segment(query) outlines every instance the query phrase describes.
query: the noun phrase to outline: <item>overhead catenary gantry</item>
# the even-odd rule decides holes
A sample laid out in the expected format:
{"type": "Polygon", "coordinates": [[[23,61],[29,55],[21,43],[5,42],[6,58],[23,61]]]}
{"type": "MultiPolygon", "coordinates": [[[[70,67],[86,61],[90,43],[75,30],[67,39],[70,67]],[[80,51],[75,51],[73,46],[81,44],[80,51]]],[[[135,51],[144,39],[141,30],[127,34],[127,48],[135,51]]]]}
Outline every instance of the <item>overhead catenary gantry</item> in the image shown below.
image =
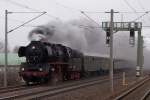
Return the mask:
{"type": "MultiPolygon", "coordinates": [[[[113,32],[124,31],[130,31],[130,36],[131,40],[130,41],[131,45],[134,45],[134,40],[135,32],[136,30],[138,34],[137,45],[137,57],[136,72],[136,76],[138,77],[142,76],[143,70],[143,57],[144,59],[143,54],[143,37],[141,33],[142,27],[142,22],[113,22],[113,32]]],[[[105,32],[106,30],[106,34],[107,38],[106,36],[106,42],[109,43],[109,40],[107,40],[108,39],[110,39],[109,36],[110,24],[112,23],[108,22],[102,22],[102,27],[104,30],[105,32]]]]}
{"type": "Polygon", "coordinates": [[[110,13],[110,21],[106,22],[102,22],[102,30],[103,28],[105,32],[106,30],[106,44],[108,44],[110,48],[110,64],[109,62],[110,68],[110,72],[109,70],[110,76],[110,82],[111,92],[114,93],[114,85],[113,78],[114,74],[113,69],[114,69],[113,62],[113,34],[118,31],[130,31],[130,38],[131,36],[130,40],[131,42],[130,44],[134,45],[134,41],[135,31],[138,31],[138,39],[137,54],[137,59],[136,72],[136,76],[139,77],[140,77],[143,72],[142,73],[143,63],[143,45],[142,41],[143,43],[143,38],[141,34],[142,24],[141,22],[115,22],[113,21],[114,13],[118,13],[120,12],[116,12],[112,9],[111,8],[110,12],[106,12],[106,13],[110,13]]]}

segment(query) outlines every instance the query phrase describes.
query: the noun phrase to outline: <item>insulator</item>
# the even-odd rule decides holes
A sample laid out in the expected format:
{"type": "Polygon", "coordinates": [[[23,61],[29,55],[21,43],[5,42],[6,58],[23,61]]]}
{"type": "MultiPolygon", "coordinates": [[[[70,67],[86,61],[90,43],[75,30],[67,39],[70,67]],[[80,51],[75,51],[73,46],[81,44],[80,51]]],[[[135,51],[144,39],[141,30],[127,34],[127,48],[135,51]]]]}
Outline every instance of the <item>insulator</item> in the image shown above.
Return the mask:
{"type": "Polygon", "coordinates": [[[134,29],[130,29],[130,37],[135,37],[135,33],[134,29]]]}

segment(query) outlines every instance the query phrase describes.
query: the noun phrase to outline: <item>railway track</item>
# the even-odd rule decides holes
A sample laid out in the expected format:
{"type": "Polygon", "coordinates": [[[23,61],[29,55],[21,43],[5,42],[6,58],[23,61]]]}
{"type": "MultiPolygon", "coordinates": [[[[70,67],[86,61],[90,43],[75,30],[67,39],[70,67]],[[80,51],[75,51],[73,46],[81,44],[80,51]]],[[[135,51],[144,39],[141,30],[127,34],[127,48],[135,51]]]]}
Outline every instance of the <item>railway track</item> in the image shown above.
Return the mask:
{"type": "Polygon", "coordinates": [[[3,90],[8,89],[6,88],[11,88],[20,87],[24,85],[17,85],[15,86],[10,86],[4,87],[0,87],[0,91],[3,90]]]}
{"type": "MultiPolygon", "coordinates": [[[[11,92],[3,93],[5,94],[0,94],[0,100],[24,100],[35,99],[39,99],[49,96],[51,96],[62,93],[69,91],[70,91],[81,88],[92,85],[100,83],[109,82],[109,78],[107,77],[108,78],[104,77],[106,78],[101,78],[86,80],[76,82],[72,83],[70,83],[62,85],[55,86],[51,87],[47,86],[38,87],[31,90],[29,88],[27,92],[27,90],[19,90],[9,93],[11,92]]],[[[115,79],[119,79],[121,77],[115,77],[115,79]]]]}
{"type": "Polygon", "coordinates": [[[35,88],[39,87],[39,85],[31,86],[22,85],[18,86],[12,86],[5,88],[0,88],[0,95],[2,93],[13,92],[14,91],[25,90],[33,88],[35,88]]]}
{"type": "Polygon", "coordinates": [[[21,86],[14,86],[4,87],[0,88],[0,93],[10,92],[13,91],[21,89],[24,89],[26,87],[23,85],[19,85],[21,86]]]}
{"type": "MultiPolygon", "coordinates": [[[[12,86],[4,87],[0,87],[0,93],[4,93],[16,91],[26,89],[36,88],[42,86],[47,86],[45,85],[29,85],[31,86],[23,85],[15,85],[17,86],[12,86]]],[[[105,78],[105,77],[106,76],[102,77],[105,78]]],[[[50,85],[49,83],[48,85],[50,85]]],[[[83,78],[83,80],[84,80],[84,79],[83,78]]]]}
{"type": "Polygon", "coordinates": [[[134,85],[134,86],[125,91],[113,99],[116,100],[150,100],[150,99],[146,99],[149,98],[150,92],[149,94],[150,90],[150,77],[149,76],[145,78],[141,81],[135,84],[134,85]]]}
{"type": "Polygon", "coordinates": [[[150,90],[148,91],[147,91],[141,99],[142,100],[150,100],[150,90]]]}

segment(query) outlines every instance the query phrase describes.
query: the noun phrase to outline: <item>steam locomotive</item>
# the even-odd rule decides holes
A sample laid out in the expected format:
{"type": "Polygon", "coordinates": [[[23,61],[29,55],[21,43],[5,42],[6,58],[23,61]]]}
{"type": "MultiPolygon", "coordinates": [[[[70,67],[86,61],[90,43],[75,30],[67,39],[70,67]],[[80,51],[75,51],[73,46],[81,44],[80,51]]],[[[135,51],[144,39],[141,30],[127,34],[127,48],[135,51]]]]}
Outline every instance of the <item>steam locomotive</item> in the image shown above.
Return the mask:
{"type": "Polygon", "coordinates": [[[26,58],[26,62],[22,63],[20,69],[19,74],[27,84],[34,83],[46,83],[50,81],[53,82],[68,80],[77,80],[84,76],[87,76],[93,73],[101,74],[108,73],[109,66],[108,63],[108,59],[103,58],[101,57],[87,56],[83,55],[83,53],[60,44],[56,44],[38,41],[31,41],[28,46],[23,47],[23,46],[19,48],[18,52],[18,56],[20,57],[24,57],[26,58]]]}

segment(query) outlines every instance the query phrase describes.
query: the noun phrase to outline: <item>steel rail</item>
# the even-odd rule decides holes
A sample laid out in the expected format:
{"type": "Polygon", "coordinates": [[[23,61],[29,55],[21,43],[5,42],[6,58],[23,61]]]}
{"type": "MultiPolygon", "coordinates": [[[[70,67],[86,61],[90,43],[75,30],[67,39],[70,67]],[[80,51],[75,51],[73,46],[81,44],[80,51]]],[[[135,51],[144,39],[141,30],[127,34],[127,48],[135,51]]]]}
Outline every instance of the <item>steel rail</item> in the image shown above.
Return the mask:
{"type": "MultiPolygon", "coordinates": [[[[39,91],[31,93],[24,94],[20,94],[7,97],[0,98],[0,100],[5,100],[3,99],[8,100],[12,100],[17,99],[19,100],[23,98],[30,97],[34,99],[34,98],[39,99],[37,98],[42,98],[49,95],[50,96],[55,95],[60,93],[69,91],[84,87],[96,84],[105,82],[109,81],[109,78],[105,79],[103,79],[101,80],[97,79],[84,82],[75,83],[67,85],[55,87],[39,91]],[[44,92],[44,95],[39,95],[42,94],[43,94],[44,92]]],[[[118,78],[118,77],[114,79],[120,79],[120,77],[118,78]]]]}
{"type": "Polygon", "coordinates": [[[140,87],[150,80],[149,76],[148,78],[145,79],[141,82],[128,90],[120,95],[116,97],[114,97],[116,98],[112,100],[121,100],[132,92],[136,90],[136,89],[140,87]]]}
{"type": "Polygon", "coordinates": [[[23,90],[34,88],[41,87],[38,85],[30,86],[22,85],[20,86],[15,86],[17,87],[13,86],[15,87],[4,88],[0,90],[0,93],[6,93],[16,91],[22,90],[25,89],[23,90]]]}
{"type": "Polygon", "coordinates": [[[145,100],[149,97],[147,96],[150,96],[150,91],[149,89],[141,99],[141,100],[145,100]]]}

